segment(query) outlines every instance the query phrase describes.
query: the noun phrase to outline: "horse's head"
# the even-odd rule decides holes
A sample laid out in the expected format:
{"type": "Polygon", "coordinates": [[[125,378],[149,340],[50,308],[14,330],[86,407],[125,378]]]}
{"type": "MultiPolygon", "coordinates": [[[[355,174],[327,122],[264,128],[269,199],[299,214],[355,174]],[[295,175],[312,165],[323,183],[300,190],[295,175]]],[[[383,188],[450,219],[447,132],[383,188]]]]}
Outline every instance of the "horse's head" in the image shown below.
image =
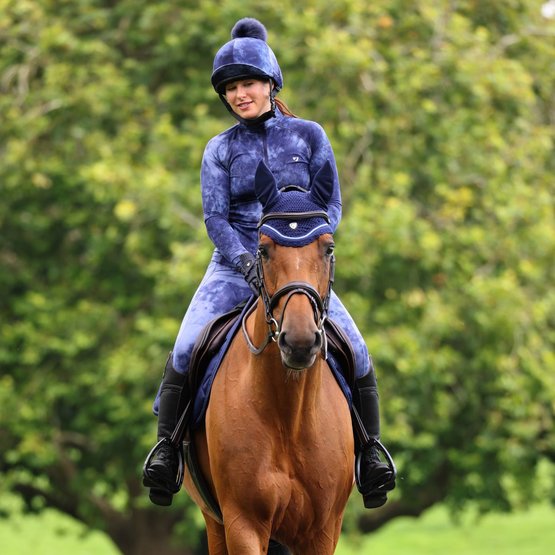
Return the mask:
{"type": "Polygon", "coordinates": [[[287,187],[279,191],[275,179],[267,167],[261,161],[255,176],[256,193],[263,206],[263,214],[259,224],[258,267],[262,285],[261,294],[266,313],[266,320],[271,332],[271,337],[278,343],[283,365],[292,370],[302,370],[313,365],[318,354],[325,346],[325,333],[323,327],[327,315],[334,268],[334,242],[327,212],[327,206],[333,190],[333,171],[328,161],[316,175],[309,191],[296,187],[287,187]]]}

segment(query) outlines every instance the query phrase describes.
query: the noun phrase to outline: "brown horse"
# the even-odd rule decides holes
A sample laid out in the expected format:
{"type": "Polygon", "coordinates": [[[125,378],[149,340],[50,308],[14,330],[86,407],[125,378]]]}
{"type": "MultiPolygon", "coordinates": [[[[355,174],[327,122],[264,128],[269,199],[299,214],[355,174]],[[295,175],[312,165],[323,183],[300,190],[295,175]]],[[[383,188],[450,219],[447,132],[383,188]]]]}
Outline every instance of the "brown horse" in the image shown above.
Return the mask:
{"type": "MultiPolygon", "coordinates": [[[[333,554],[339,538],[344,510],[353,485],[354,451],[351,417],[347,401],[322,355],[325,345],[323,327],[333,273],[333,236],[327,232],[306,246],[294,247],[281,245],[261,232],[258,253],[259,275],[262,283],[261,296],[244,318],[242,331],[233,340],[222,362],[213,384],[204,427],[193,434],[192,440],[202,471],[211,491],[221,510],[222,520],[218,519],[203,500],[187,471],[184,486],[203,512],[206,522],[210,555],[256,555],[268,553],[270,541],[286,546],[293,554],[324,555],[333,554]]],[[[315,216],[305,213],[295,215],[299,218],[315,216]]]]}

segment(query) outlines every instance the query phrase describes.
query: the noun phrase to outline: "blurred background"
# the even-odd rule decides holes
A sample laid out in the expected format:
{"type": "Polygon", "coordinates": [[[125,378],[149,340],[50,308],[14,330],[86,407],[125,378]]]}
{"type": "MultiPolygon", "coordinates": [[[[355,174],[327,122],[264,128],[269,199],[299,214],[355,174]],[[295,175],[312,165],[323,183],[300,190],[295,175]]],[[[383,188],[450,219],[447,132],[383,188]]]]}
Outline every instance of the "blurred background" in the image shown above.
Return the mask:
{"type": "Polygon", "coordinates": [[[200,161],[207,139],[234,124],[209,84],[213,57],[239,17],[256,17],[264,23],[284,74],[283,98],[297,115],[322,123],[334,147],[342,185],[344,217],[337,234],[336,289],[360,326],[374,359],[380,384],[383,439],[398,464],[398,486],[383,509],[365,512],[356,492],[349,501],[339,553],[423,554],[544,554],[553,547],[555,510],[555,212],[555,1],[527,0],[280,0],[163,0],[0,0],[0,543],[3,555],[35,554],[162,555],[205,553],[203,518],[184,493],[167,510],[152,505],[140,483],[142,463],[156,436],[151,404],[183,314],[213,249],[203,227],[199,182],[200,161]]]}

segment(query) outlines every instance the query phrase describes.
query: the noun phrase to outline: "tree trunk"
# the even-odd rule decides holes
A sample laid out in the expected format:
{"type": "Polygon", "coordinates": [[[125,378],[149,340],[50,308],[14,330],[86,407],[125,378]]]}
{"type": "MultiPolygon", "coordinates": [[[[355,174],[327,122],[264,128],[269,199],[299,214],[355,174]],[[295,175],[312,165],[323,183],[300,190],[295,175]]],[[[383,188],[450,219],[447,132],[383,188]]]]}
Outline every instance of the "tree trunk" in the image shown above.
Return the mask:
{"type": "Polygon", "coordinates": [[[162,509],[158,510],[142,510],[134,511],[130,519],[126,519],[119,524],[108,523],[108,528],[106,532],[124,555],[180,555],[203,555],[207,553],[203,545],[205,541],[201,541],[200,549],[196,550],[177,544],[172,538],[172,531],[176,523],[175,513],[171,513],[162,509]]]}

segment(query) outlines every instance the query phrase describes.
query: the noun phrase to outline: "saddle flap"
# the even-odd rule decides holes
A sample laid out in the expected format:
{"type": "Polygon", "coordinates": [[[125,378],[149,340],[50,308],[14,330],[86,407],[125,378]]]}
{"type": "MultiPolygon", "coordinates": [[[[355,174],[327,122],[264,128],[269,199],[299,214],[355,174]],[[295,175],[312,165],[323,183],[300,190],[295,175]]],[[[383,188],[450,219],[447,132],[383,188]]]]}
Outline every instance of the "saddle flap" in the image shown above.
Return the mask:
{"type": "Polygon", "coordinates": [[[197,391],[201,383],[209,363],[219,351],[225,341],[230,330],[233,326],[242,312],[244,307],[244,303],[215,318],[207,324],[196,341],[191,355],[190,370],[189,377],[193,394],[197,391]]]}
{"type": "Polygon", "coordinates": [[[353,391],[356,372],[356,367],[354,351],[351,343],[348,337],[340,326],[334,320],[327,319],[324,326],[328,343],[328,350],[336,360],[338,364],[350,390],[353,391]]]}

